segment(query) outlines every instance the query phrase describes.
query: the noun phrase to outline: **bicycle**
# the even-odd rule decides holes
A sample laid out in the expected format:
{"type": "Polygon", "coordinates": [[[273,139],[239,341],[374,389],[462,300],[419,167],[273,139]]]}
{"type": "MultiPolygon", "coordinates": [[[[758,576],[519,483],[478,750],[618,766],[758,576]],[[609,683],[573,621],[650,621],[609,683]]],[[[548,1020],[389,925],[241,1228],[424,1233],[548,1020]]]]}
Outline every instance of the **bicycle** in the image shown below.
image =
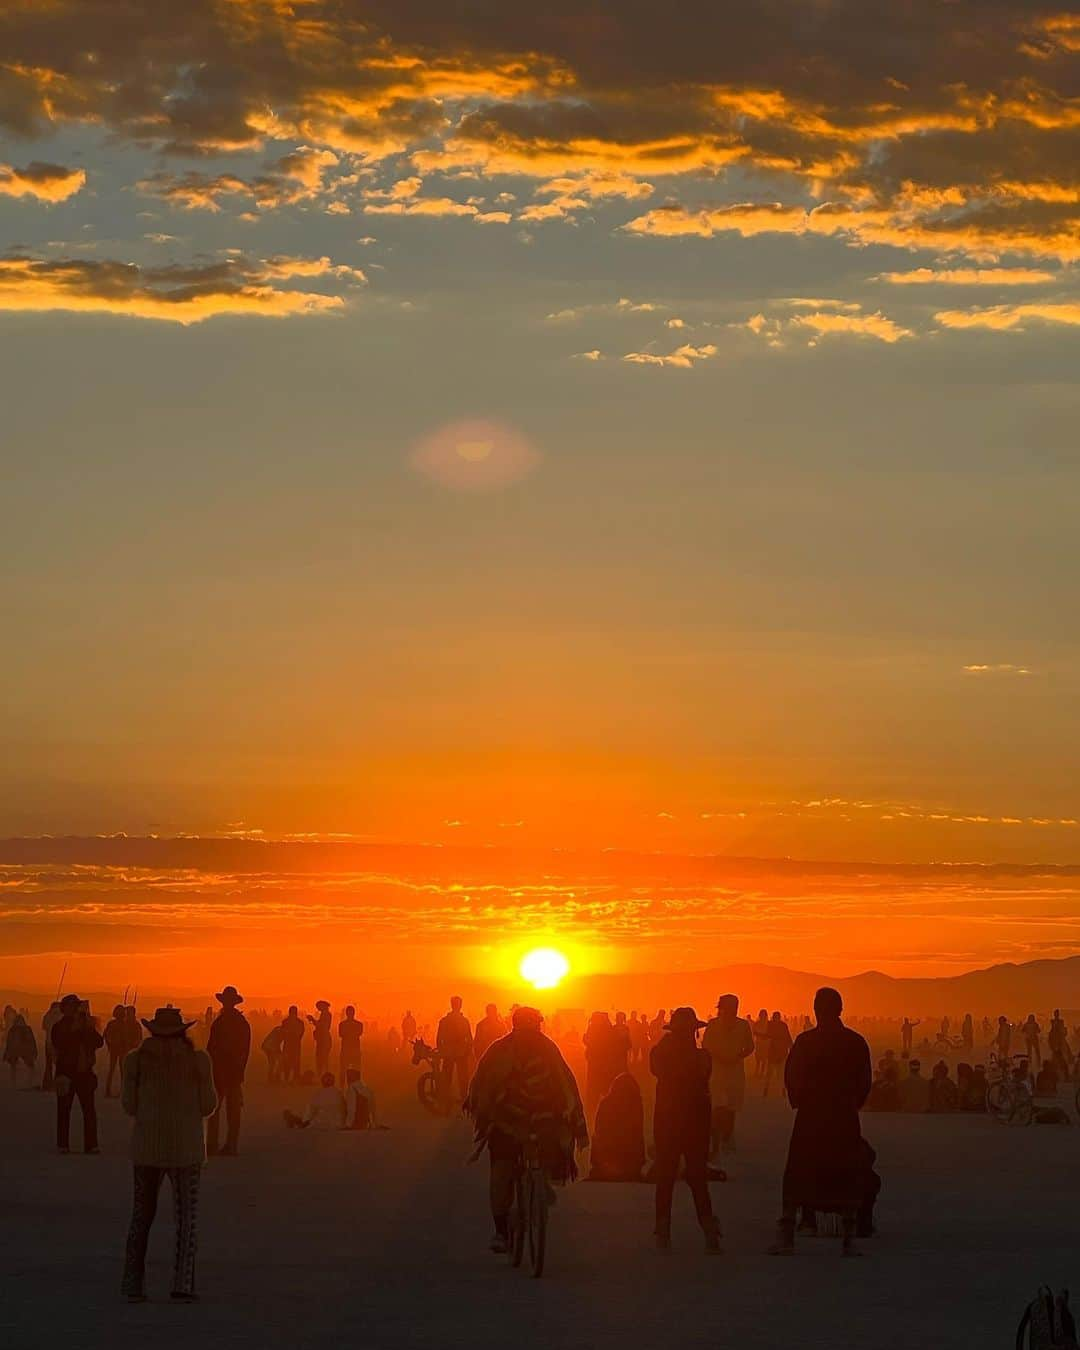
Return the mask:
{"type": "Polygon", "coordinates": [[[548,1221],[552,1192],[550,1179],[541,1159],[539,1137],[532,1132],[522,1148],[514,1179],[514,1207],[510,1216],[511,1237],[509,1251],[510,1264],[517,1269],[522,1265],[527,1240],[532,1277],[539,1278],[543,1273],[546,1256],[548,1221]]]}
{"type": "Polygon", "coordinates": [[[988,1113],[998,1122],[1007,1125],[1028,1126],[1034,1122],[1034,1101],[1031,1086],[1028,1080],[1028,1063],[1026,1055],[1018,1054],[1008,1057],[992,1054],[989,1075],[993,1075],[988,1083],[986,1101],[988,1113]],[[1011,1064],[1011,1060],[1017,1061],[1015,1068],[1011,1064]]]}
{"type": "Polygon", "coordinates": [[[416,1085],[417,1097],[422,1107],[430,1114],[437,1116],[447,1116],[450,1112],[450,1105],[445,1087],[442,1065],[443,1057],[439,1052],[418,1037],[412,1044],[413,1048],[412,1063],[414,1067],[426,1063],[431,1067],[419,1077],[416,1085]]]}

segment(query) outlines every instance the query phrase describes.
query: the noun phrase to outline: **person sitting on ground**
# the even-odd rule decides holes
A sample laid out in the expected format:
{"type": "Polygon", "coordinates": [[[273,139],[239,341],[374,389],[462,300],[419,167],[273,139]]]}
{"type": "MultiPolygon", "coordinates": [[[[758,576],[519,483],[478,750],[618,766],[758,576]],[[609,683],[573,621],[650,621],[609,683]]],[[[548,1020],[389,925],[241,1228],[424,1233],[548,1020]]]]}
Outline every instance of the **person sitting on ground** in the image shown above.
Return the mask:
{"type": "Polygon", "coordinates": [[[1059,1074],[1055,1062],[1051,1059],[1046,1059],[1039,1070],[1035,1082],[1035,1095],[1042,1097],[1056,1097],[1058,1093],[1059,1081],[1059,1074]]]}
{"type": "Polygon", "coordinates": [[[37,1045],[32,1028],[28,1025],[24,1016],[16,1012],[5,1039],[3,1059],[10,1065],[12,1087],[16,1086],[18,1066],[20,1062],[26,1065],[32,1080],[37,1057],[37,1045]]]}
{"type": "Polygon", "coordinates": [[[893,1112],[900,1110],[899,1094],[897,1088],[897,1073],[895,1065],[889,1067],[884,1060],[879,1063],[865,1108],[866,1111],[893,1112]]]}
{"type": "Polygon", "coordinates": [[[377,1129],[375,1097],[373,1090],[362,1080],[360,1069],[348,1069],[346,1073],[346,1129],[355,1130],[377,1129]]]}
{"type": "Polygon", "coordinates": [[[283,1114],[287,1127],[303,1129],[311,1127],[324,1131],[344,1128],[346,1123],[346,1105],[344,1096],[335,1084],[335,1076],[329,1072],[322,1074],[321,1085],[312,1096],[303,1116],[298,1115],[290,1110],[285,1110],[283,1114]]]}
{"type": "Polygon", "coordinates": [[[921,1075],[921,1061],[913,1058],[909,1063],[909,1075],[898,1083],[899,1110],[906,1113],[923,1113],[928,1111],[930,1103],[930,1082],[921,1075]]]}
{"type": "Polygon", "coordinates": [[[641,1172],[646,1156],[644,1130],[644,1110],[641,1091],[636,1079],[629,1072],[618,1076],[599,1104],[590,1156],[589,1181],[609,1181],[636,1182],[641,1180],[641,1172]]]}
{"type": "Polygon", "coordinates": [[[988,1085],[985,1066],[977,1063],[973,1071],[970,1084],[963,1109],[976,1113],[985,1113],[987,1109],[987,1091],[988,1085]]]}
{"type": "Polygon", "coordinates": [[[946,1113],[956,1111],[959,1105],[959,1096],[957,1085],[950,1079],[948,1065],[942,1059],[933,1067],[929,1096],[929,1111],[935,1113],[946,1113]]]}

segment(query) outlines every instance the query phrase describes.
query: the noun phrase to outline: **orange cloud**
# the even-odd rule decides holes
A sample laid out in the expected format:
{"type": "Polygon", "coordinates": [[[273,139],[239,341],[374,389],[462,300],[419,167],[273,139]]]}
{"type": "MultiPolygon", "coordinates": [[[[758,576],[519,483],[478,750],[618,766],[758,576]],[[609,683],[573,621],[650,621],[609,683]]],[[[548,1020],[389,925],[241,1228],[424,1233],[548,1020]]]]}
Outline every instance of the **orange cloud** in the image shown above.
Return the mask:
{"type": "MultiPolygon", "coordinates": [[[[16,257],[0,260],[0,311],[60,311],[110,314],[191,324],[220,315],[253,315],[281,317],[327,313],[340,309],[343,303],[340,297],[272,286],[275,272],[266,266],[237,259],[202,266],[146,268],[121,262],[72,260],[48,261],[16,257]]],[[[277,276],[298,274],[281,270],[280,259],[277,276]]]]}
{"type": "Polygon", "coordinates": [[[690,344],[685,344],[666,354],[659,354],[648,352],[629,352],[622,357],[624,361],[636,364],[689,369],[696,364],[717,356],[718,349],[713,343],[695,347],[690,344]]]}
{"type": "Polygon", "coordinates": [[[936,321],[946,328],[955,329],[985,328],[999,331],[1022,329],[1032,322],[1041,322],[1073,326],[1080,325],[1080,302],[1054,302],[994,306],[980,309],[939,311],[934,316],[936,321]]]}
{"type": "Polygon", "coordinates": [[[43,202],[54,203],[64,201],[80,191],[86,182],[86,172],[81,169],[70,169],[60,165],[38,161],[34,161],[22,168],[0,164],[0,194],[15,197],[31,197],[43,202]]]}
{"type": "Polygon", "coordinates": [[[908,271],[884,273],[874,279],[895,285],[925,285],[929,284],[971,286],[1021,286],[1038,285],[1060,280],[1059,274],[1039,269],[1023,268],[934,268],[924,267],[908,271]]]}

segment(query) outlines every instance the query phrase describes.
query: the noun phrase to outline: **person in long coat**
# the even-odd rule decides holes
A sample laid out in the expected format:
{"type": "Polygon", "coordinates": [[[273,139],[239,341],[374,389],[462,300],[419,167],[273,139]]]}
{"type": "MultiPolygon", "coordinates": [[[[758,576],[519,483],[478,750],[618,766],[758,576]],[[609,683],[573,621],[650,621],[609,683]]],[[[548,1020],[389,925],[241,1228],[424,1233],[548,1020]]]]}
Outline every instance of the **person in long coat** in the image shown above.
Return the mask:
{"type": "Polygon", "coordinates": [[[782,1188],[782,1214],[773,1255],[793,1252],[797,1212],[800,1207],[841,1216],[843,1229],[842,1254],[848,1256],[859,1255],[855,1242],[857,1215],[865,1200],[866,1173],[859,1115],[873,1084],[870,1051],[864,1038],[841,1023],[842,999],[835,989],[821,988],[815,998],[816,1027],[797,1037],[785,1068],[785,1084],[790,1104],[796,1112],[782,1188]]]}

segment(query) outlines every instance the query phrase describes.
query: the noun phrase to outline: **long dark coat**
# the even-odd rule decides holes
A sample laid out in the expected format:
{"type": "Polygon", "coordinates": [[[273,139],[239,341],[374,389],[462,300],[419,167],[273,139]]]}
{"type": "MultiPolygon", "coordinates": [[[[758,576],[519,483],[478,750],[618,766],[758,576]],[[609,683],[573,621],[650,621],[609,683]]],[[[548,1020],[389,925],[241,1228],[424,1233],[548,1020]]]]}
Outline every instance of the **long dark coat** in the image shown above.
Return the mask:
{"type": "Polygon", "coordinates": [[[868,1097],[872,1081],[870,1050],[863,1037],[838,1022],[803,1032],[795,1042],[785,1068],[785,1086],[796,1115],[783,1182],[783,1198],[786,1206],[800,1205],[824,1212],[855,1210],[862,1204],[865,1178],[859,1112],[868,1097]]]}

